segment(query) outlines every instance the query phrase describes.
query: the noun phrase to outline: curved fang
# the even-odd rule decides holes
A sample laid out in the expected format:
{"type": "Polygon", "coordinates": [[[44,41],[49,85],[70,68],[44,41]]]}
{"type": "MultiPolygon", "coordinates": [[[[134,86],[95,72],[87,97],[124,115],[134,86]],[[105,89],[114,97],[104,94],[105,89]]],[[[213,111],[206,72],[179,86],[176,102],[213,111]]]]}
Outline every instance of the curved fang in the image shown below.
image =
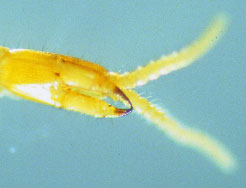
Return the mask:
{"type": "Polygon", "coordinates": [[[126,101],[130,107],[129,109],[118,109],[117,107],[117,113],[121,114],[118,116],[123,116],[127,115],[132,112],[133,108],[133,106],[131,102],[127,96],[121,91],[123,90],[121,90],[117,87],[116,86],[114,93],[121,97],[123,100],[122,102],[124,103],[124,101],[126,101]]]}

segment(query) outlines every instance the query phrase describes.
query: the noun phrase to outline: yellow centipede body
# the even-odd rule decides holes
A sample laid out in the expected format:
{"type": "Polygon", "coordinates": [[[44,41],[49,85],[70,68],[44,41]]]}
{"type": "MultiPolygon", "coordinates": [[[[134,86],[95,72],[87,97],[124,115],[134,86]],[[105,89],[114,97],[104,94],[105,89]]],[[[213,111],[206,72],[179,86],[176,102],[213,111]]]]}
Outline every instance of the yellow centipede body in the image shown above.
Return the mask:
{"type": "Polygon", "coordinates": [[[143,85],[154,79],[190,65],[214,46],[223,32],[226,26],[226,18],[223,16],[218,16],[215,20],[200,37],[188,46],[177,52],[160,58],[147,64],[145,67],[139,68],[134,71],[122,74],[114,73],[97,64],[73,57],[63,55],[44,52],[22,49],[9,49],[5,47],[0,47],[0,83],[1,91],[5,90],[25,99],[45,104],[90,115],[97,117],[117,117],[126,115],[134,109],[145,118],[149,120],[172,139],[178,143],[195,149],[207,156],[219,167],[225,172],[231,172],[236,168],[237,162],[232,153],[224,146],[215,139],[200,131],[189,128],[179,123],[173,118],[165,114],[164,110],[161,110],[153,105],[146,99],[140,96],[132,89],[143,85]],[[107,98],[124,104],[125,108],[118,108],[106,101],[107,98]]]}

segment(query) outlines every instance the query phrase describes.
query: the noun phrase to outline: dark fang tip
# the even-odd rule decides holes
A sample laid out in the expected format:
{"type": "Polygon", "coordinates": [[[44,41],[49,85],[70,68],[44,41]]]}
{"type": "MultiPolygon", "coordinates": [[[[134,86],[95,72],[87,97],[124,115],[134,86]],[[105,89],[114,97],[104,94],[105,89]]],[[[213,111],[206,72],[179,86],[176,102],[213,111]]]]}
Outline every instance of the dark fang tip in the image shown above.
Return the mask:
{"type": "Polygon", "coordinates": [[[114,92],[118,95],[129,104],[130,108],[128,109],[116,109],[116,110],[119,115],[119,116],[123,116],[127,115],[132,112],[133,108],[132,104],[128,97],[117,87],[115,87],[115,91],[114,92]]]}

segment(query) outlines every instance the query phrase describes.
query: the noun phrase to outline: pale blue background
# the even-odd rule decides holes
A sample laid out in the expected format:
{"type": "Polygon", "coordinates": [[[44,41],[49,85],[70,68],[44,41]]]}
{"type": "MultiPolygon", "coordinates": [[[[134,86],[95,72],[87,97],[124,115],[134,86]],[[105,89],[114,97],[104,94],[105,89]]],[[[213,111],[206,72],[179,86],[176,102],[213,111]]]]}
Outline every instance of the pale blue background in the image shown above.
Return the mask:
{"type": "Polygon", "coordinates": [[[43,188],[96,187],[161,187],[184,188],[210,187],[225,188],[245,188],[246,168],[246,81],[245,77],[246,69],[246,1],[221,0],[213,1],[192,0],[188,1],[177,0],[161,1],[135,1],[131,0],[123,1],[73,1],[69,0],[59,1],[17,1],[1,0],[0,7],[0,45],[6,46],[10,48],[29,48],[67,54],[96,62],[106,67],[110,70],[124,72],[145,64],[150,60],[179,49],[193,41],[206,27],[210,19],[219,12],[224,11],[230,16],[230,25],[229,30],[217,46],[193,66],[166,76],[143,87],[138,91],[147,97],[152,96],[150,100],[167,109],[182,122],[205,131],[217,138],[230,148],[238,158],[241,168],[233,175],[229,176],[224,174],[205,158],[196,152],[175,144],[159,131],[150,123],[134,112],[126,117],[114,119],[99,119],[22,100],[17,101],[6,98],[0,99],[0,188],[43,188]]]}

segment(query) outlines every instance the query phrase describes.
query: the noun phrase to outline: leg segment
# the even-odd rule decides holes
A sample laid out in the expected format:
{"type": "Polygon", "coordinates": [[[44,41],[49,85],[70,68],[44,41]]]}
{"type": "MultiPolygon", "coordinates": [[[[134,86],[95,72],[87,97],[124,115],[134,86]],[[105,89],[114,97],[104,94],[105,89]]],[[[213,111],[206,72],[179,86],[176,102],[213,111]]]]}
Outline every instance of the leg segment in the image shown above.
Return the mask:
{"type": "Polygon", "coordinates": [[[54,90],[50,92],[52,92],[53,100],[56,101],[54,106],[68,110],[79,112],[84,114],[91,115],[97,117],[117,117],[126,115],[132,111],[132,107],[129,109],[118,109],[113,106],[102,100],[85,95],[82,94],[72,90],[69,88],[61,88],[58,90],[54,90]]]}

